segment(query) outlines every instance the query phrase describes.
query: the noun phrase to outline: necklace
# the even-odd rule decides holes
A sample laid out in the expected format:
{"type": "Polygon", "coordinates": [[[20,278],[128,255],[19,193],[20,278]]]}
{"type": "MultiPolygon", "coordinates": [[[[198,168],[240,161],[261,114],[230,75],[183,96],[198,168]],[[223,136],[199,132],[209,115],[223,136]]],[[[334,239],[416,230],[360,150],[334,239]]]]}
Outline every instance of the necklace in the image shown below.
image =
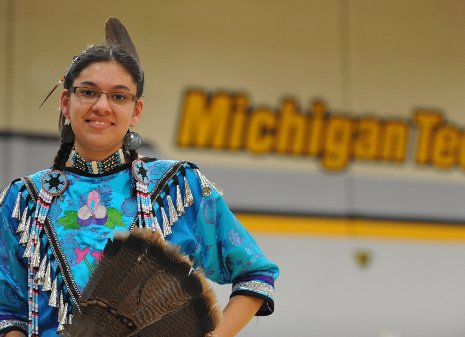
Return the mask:
{"type": "Polygon", "coordinates": [[[83,172],[91,174],[102,174],[111,171],[125,163],[125,157],[122,149],[120,149],[116,152],[106,159],[102,161],[87,161],[79,155],[77,151],[73,149],[73,152],[71,158],[71,166],[83,172]]]}

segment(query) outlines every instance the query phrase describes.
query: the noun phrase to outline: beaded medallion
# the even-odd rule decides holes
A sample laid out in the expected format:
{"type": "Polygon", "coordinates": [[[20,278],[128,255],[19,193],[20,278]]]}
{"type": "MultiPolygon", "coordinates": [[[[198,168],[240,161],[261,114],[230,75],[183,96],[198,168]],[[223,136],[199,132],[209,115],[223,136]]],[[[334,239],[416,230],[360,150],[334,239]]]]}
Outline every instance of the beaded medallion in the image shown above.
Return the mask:
{"type": "Polygon", "coordinates": [[[42,189],[49,194],[53,196],[61,195],[66,189],[68,185],[68,180],[65,174],[61,171],[57,170],[53,170],[46,173],[42,179],[42,189]]]}

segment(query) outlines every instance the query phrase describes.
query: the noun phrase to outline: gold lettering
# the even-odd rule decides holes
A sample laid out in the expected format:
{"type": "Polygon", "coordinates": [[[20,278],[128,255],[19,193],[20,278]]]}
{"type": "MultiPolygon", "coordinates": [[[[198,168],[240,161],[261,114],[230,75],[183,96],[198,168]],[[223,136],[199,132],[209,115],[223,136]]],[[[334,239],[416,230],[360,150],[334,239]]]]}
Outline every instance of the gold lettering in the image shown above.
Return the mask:
{"type": "Polygon", "coordinates": [[[234,106],[232,110],[232,120],[230,129],[229,144],[229,149],[234,150],[238,150],[243,148],[245,128],[245,124],[247,120],[247,113],[248,99],[244,96],[240,95],[235,97],[234,102],[234,106]]]}
{"type": "Polygon", "coordinates": [[[384,132],[381,150],[381,158],[386,161],[403,162],[405,159],[407,151],[408,137],[408,124],[403,121],[386,121],[384,128],[384,132]]]}
{"type": "Polygon", "coordinates": [[[416,111],[413,120],[418,125],[419,129],[419,135],[417,139],[417,146],[415,159],[418,164],[426,164],[431,162],[431,154],[432,140],[435,127],[442,121],[442,116],[440,113],[428,111],[416,111]]]}
{"type": "Polygon", "coordinates": [[[276,118],[275,114],[271,111],[267,109],[258,109],[253,111],[250,118],[249,127],[247,134],[247,139],[246,144],[248,151],[249,151],[255,154],[261,154],[269,152],[272,150],[275,141],[276,125],[276,118]]]}
{"type": "Polygon", "coordinates": [[[306,124],[306,118],[302,113],[298,112],[295,101],[290,99],[282,101],[281,112],[281,117],[279,125],[279,130],[276,149],[278,153],[282,154],[284,153],[301,154],[303,151],[304,140],[306,124]]]}
{"type": "Polygon", "coordinates": [[[367,117],[359,120],[357,126],[357,135],[355,140],[354,145],[353,153],[355,158],[365,160],[375,160],[378,154],[380,135],[381,125],[380,121],[372,117],[367,117]]]}
{"type": "MultiPolygon", "coordinates": [[[[404,120],[396,120],[386,121],[372,116],[359,118],[338,115],[334,116],[330,115],[323,101],[315,100],[311,104],[309,113],[301,111],[294,99],[283,99],[278,115],[271,109],[265,108],[251,109],[247,96],[242,94],[219,92],[212,95],[200,90],[192,90],[185,94],[177,136],[177,146],[228,150],[233,151],[245,150],[253,154],[263,154],[275,151],[281,154],[306,155],[320,159],[322,167],[330,172],[345,169],[352,159],[372,161],[377,160],[399,163],[406,160],[409,141],[410,121],[404,120]]],[[[416,163],[420,165],[431,165],[443,169],[459,166],[465,171],[465,131],[446,122],[442,114],[436,111],[418,110],[413,115],[413,124],[417,128],[414,153],[416,163]]]]}
{"type": "Polygon", "coordinates": [[[178,145],[183,147],[192,146],[203,148],[205,147],[222,148],[225,146],[227,127],[232,103],[231,98],[228,94],[220,93],[214,95],[210,100],[205,93],[198,91],[191,91],[186,94],[181,121],[181,125],[178,134],[177,141],[178,145]]]}
{"type": "Polygon", "coordinates": [[[434,143],[432,153],[432,161],[434,166],[444,169],[450,168],[456,164],[459,147],[459,135],[458,130],[454,127],[450,125],[444,125],[446,126],[439,127],[435,133],[434,138],[434,143]]]}
{"type": "Polygon", "coordinates": [[[322,137],[324,130],[324,117],[326,110],[325,104],[321,101],[313,101],[312,108],[312,114],[309,125],[308,146],[308,154],[311,156],[320,156],[322,149],[322,137]]]}
{"type": "Polygon", "coordinates": [[[324,151],[322,157],[322,164],[324,168],[331,171],[335,171],[343,169],[349,164],[352,130],[352,122],[349,118],[340,116],[329,117],[325,141],[324,151]]]}

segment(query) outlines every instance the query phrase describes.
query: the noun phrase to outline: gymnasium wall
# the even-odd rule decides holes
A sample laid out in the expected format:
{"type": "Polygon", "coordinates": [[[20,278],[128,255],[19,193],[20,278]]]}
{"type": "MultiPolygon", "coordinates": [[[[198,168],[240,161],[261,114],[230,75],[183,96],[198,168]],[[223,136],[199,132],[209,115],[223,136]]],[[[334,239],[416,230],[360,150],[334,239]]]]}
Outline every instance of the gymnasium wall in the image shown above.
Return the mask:
{"type": "MultiPolygon", "coordinates": [[[[39,103],[68,68],[72,58],[89,44],[103,41],[103,23],[110,14],[123,20],[138,49],[146,76],[144,117],[136,129],[145,139],[145,152],[163,158],[188,160],[198,163],[207,176],[226,191],[226,200],[262,245],[266,253],[280,264],[282,273],[277,286],[277,311],[274,317],[252,322],[242,336],[317,336],[392,337],[463,336],[464,285],[465,193],[465,99],[465,0],[339,0],[159,1],[66,1],[0,0],[0,156],[0,178],[3,185],[15,177],[48,166],[57,148],[58,91],[38,110],[39,103]]],[[[218,291],[225,302],[228,290],[220,287],[218,291]]]]}

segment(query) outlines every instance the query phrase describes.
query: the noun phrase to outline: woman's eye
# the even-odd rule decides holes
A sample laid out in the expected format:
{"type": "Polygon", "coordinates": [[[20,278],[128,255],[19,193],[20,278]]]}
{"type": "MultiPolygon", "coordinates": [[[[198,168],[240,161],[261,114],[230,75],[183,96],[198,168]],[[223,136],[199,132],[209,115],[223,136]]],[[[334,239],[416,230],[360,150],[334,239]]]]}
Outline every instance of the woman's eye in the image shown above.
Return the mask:
{"type": "Polygon", "coordinates": [[[96,91],[91,89],[81,89],[81,91],[80,92],[82,96],[87,97],[95,97],[96,95],[96,91]]]}
{"type": "Polygon", "coordinates": [[[123,102],[127,100],[128,100],[128,95],[127,95],[123,93],[112,93],[111,96],[112,99],[116,101],[123,102]]]}

